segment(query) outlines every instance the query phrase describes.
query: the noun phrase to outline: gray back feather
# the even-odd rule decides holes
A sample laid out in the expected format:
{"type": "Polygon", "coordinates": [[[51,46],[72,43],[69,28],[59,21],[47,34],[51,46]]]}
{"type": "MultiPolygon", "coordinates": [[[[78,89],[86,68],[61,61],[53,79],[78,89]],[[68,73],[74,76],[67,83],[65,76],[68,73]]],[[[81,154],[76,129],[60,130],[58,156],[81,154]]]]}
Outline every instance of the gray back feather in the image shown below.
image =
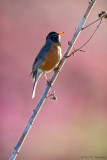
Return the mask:
{"type": "Polygon", "coordinates": [[[50,49],[52,45],[52,41],[47,41],[38,54],[32,66],[32,70],[31,75],[33,73],[34,75],[35,71],[37,71],[37,70],[42,64],[44,60],[50,49]]]}

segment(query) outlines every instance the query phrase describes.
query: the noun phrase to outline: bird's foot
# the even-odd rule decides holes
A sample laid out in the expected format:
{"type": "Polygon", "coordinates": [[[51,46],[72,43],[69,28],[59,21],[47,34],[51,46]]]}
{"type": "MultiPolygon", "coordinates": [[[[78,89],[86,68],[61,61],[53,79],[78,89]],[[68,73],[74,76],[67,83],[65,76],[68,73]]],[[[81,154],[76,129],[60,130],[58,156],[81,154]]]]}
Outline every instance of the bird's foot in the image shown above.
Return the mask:
{"type": "Polygon", "coordinates": [[[59,67],[57,67],[53,69],[55,70],[53,71],[60,73],[60,71],[59,67]]]}
{"type": "Polygon", "coordinates": [[[49,85],[52,89],[52,81],[50,80],[48,81],[47,79],[47,85],[49,85]]]}

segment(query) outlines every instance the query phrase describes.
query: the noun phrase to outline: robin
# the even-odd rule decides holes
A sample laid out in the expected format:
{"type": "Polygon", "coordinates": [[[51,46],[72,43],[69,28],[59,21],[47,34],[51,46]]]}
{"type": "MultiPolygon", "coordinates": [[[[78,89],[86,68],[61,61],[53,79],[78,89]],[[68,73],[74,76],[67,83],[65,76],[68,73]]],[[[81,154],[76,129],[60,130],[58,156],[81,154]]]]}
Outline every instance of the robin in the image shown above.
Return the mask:
{"type": "Polygon", "coordinates": [[[51,32],[47,35],[46,40],[46,42],[44,46],[43,46],[35,59],[35,60],[32,66],[32,71],[30,75],[32,75],[33,81],[34,82],[32,95],[32,99],[34,98],[35,94],[36,86],[39,79],[43,72],[44,74],[53,70],[57,67],[62,57],[62,52],[60,38],[61,40],[61,36],[59,36],[65,32],[56,33],[58,32],[51,32]]]}

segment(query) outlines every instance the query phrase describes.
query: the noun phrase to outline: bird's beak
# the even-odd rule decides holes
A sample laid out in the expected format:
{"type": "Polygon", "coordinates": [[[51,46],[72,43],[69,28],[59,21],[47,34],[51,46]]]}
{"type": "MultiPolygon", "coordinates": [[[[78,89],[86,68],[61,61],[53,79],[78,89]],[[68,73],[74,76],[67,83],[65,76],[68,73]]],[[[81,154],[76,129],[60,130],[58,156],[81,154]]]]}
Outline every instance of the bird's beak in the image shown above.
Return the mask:
{"type": "Polygon", "coordinates": [[[61,32],[59,33],[57,34],[60,35],[61,35],[65,32],[61,32]]]}

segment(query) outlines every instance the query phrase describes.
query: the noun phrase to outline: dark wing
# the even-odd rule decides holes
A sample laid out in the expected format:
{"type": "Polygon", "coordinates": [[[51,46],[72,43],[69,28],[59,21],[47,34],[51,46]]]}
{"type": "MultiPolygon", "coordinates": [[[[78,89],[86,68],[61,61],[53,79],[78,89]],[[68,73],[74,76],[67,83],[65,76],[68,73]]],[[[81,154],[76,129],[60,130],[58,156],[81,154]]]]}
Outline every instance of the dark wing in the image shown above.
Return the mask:
{"type": "Polygon", "coordinates": [[[35,59],[35,60],[32,66],[32,71],[30,75],[33,74],[34,75],[37,70],[42,64],[45,58],[48,53],[48,52],[50,49],[52,45],[52,42],[46,42],[46,43],[42,48],[35,59]]]}

